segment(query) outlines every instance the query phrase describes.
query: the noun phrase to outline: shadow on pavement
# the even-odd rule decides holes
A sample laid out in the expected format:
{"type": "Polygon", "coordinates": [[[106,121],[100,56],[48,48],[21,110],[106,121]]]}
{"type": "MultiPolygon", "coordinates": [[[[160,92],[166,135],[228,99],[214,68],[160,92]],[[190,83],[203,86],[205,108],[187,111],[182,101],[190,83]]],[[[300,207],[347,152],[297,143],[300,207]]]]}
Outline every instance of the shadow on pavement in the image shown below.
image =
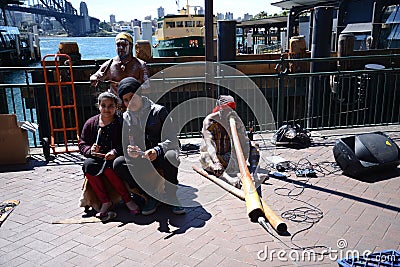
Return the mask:
{"type": "Polygon", "coordinates": [[[171,207],[165,204],[161,204],[157,209],[155,213],[147,216],[141,215],[130,215],[124,204],[121,204],[116,207],[117,217],[108,222],[118,222],[122,223],[117,227],[122,227],[127,224],[132,223],[140,225],[149,225],[154,223],[158,223],[158,231],[164,233],[169,233],[171,234],[164,238],[167,239],[175,235],[184,233],[191,228],[200,228],[204,227],[207,221],[211,218],[211,214],[206,211],[202,206],[186,208],[186,215],[177,215],[172,213],[171,207]]]}

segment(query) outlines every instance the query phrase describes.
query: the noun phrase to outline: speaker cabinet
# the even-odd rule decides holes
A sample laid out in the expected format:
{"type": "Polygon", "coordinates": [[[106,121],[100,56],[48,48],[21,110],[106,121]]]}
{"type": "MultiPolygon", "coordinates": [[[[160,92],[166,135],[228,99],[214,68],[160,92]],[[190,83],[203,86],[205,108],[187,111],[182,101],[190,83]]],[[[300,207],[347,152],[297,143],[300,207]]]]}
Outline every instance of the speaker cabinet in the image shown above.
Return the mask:
{"type": "Polygon", "coordinates": [[[376,171],[385,170],[392,168],[396,168],[400,163],[400,150],[396,143],[382,132],[375,132],[348,137],[337,140],[333,149],[334,158],[343,172],[343,174],[354,177],[359,177],[376,171]]]}

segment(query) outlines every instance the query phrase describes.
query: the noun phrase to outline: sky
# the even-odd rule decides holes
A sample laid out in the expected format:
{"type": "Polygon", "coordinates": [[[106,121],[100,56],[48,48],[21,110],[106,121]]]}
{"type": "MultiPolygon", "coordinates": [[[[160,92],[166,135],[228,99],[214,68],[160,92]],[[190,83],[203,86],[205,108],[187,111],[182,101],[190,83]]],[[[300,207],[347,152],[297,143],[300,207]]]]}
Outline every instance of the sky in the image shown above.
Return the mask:
{"type": "MultiPolygon", "coordinates": [[[[88,7],[89,16],[97,18],[101,21],[109,22],[109,18],[112,13],[116,16],[116,21],[130,21],[134,19],[143,20],[145,16],[150,15],[154,18],[157,17],[157,10],[160,6],[164,7],[165,14],[177,14],[178,7],[176,3],[177,0],[146,0],[142,1],[134,0],[117,0],[113,1],[105,0],[84,0],[88,7]]],[[[232,12],[234,19],[238,17],[243,17],[243,14],[248,13],[251,15],[255,15],[263,11],[267,12],[269,14],[279,13],[282,9],[270,5],[271,2],[278,2],[281,0],[215,0],[213,3],[213,8],[214,14],[221,13],[232,12]]],[[[190,0],[189,5],[193,7],[196,6],[200,6],[204,7],[205,0],[190,0]]],[[[68,0],[79,12],[79,8],[81,0],[68,0]]],[[[179,8],[186,6],[186,0],[179,0],[179,8]]]]}

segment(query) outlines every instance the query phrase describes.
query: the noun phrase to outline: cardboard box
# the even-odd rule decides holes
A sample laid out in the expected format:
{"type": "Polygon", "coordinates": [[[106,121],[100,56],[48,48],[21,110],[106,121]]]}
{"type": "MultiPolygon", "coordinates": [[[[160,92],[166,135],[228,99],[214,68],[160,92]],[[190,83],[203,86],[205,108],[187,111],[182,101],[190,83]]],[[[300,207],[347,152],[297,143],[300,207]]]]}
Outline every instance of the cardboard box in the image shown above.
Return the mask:
{"type": "Polygon", "coordinates": [[[25,164],[27,160],[26,160],[29,153],[29,145],[27,131],[22,129],[18,126],[17,119],[15,114],[0,114],[0,165],[9,164],[25,164]]]}

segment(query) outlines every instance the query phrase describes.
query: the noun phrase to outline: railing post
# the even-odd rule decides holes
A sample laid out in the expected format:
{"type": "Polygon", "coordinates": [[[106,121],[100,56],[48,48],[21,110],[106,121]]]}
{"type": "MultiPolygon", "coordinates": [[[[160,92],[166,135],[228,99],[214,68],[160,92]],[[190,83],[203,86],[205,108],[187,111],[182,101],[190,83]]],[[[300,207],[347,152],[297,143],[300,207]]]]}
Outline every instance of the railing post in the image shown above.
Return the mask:
{"type": "MultiPolygon", "coordinates": [[[[323,6],[319,7],[315,7],[314,10],[313,40],[311,46],[311,58],[326,58],[330,56],[331,46],[332,19],[333,15],[333,7],[323,6]]],[[[320,92],[324,90],[328,85],[324,77],[318,76],[311,76],[309,80],[309,84],[307,104],[307,128],[312,128],[319,125],[323,125],[323,116],[322,103],[326,100],[321,97],[320,92]]],[[[317,62],[311,61],[310,66],[310,73],[322,72],[331,70],[331,66],[325,62],[317,62]]]]}
{"type": "Polygon", "coordinates": [[[2,89],[0,89],[0,114],[6,114],[10,113],[8,111],[7,96],[6,93],[6,89],[4,88],[2,89]]]}
{"type": "Polygon", "coordinates": [[[278,128],[283,125],[284,111],[284,93],[283,89],[284,85],[284,77],[288,70],[287,62],[285,62],[284,56],[282,53],[280,58],[281,62],[276,65],[275,70],[278,74],[278,86],[277,91],[278,89],[277,96],[277,107],[276,105],[277,111],[276,115],[277,123],[277,128],[278,128]]]}

